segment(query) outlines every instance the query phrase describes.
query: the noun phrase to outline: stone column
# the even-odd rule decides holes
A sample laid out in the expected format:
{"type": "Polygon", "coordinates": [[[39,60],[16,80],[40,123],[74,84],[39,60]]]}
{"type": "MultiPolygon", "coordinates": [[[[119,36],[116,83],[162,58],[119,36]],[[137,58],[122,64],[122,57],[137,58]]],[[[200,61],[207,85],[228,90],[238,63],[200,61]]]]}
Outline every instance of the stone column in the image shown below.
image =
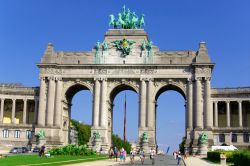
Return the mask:
{"type": "Polygon", "coordinates": [[[108,112],[106,104],[107,102],[107,97],[106,99],[107,93],[107,79],[103,79],[102,81],[101,90],[101,109],[100,107],[101,111],[100,113],[101,115],[101,121],[100,123],[102,127],[107,128],[108,128],[108,112]]]}
{"type": "Polygon", "coordinates": [[[242,127],[242,101],[238,101],[238,107],[239,113],[238,111],[239,115],[239,127],[242,127]]]}
{"type": "Polygon", "coordinates": [[[154,110],[155,105],[153,97],[153,79],[149,79],[148,83],[147,98],[147,111],[148,117],[147,115],[148,121],[148,128],[152,130],[156,129],[155,128],[155,108],[154,110]]]}
{"type": "Polygon", "coordinates": [[[16,104],[16,99],[12,99],[12,110],[11,123],[15,124],[13,123],[15,123],[15,118],[16,104]]]}
{"type": "Polygon", "coordinates": [[[230,127],[230,101],[227,101],[226,104],[228,106],[226,106],[227,120],[227,127],[230,127]]]}
{"type": "Polygon", "coordinates": [[[35,105],[34,112],[34,116],[33,120],[34,118],[33,123],[36,124],[37,124],[37,119],[38,107],[37,109],[38,103],[38,99],[35,99],[35,105]]]}
{"type": "Polygon", "coordinates": [[[202,125],[203,127],[202,122],[203,122],[202,118],[202,114],[203,112],[201,103],[202,101],[202,95],[201,91],[202,93],[201,84],[201,78],[196,78],[196,84],[195,89],[196,93],[195,112],[196,116],[195,114],[196,119],[195,120],[196,124],[195,122],[196,126],[194,127],[202,129],[202,125]]]}
{"type": "Polygon", "coordinates": [[[49,80],[48,96],[48,105],[47,109],[48,107],[47,114],[47,125],[49,126],[53,126],[54,118],[54,114],[55,98],[55,79],[54,77],[50,77],[49,80]]]}
{"type": "Polygon", "coordinates": [[[46,86],[45,77],[41,77],[40,80],[40,86],[39,101],[38,119],[38,125],[41,126],[45,126],[45,121],[46,105],[46,86]]]}
{"type": "Polygon", "coordinates": [[[206,116],[205,127],[208,128],[212,128],[213,124],[213,113],[211,99],[211,90],[210,81],[210,77],[207,77],[205,81],[205,116],[206,114],[205,118],[206,116]]]}
{"type": "Polygon", "coordinates": [[[92,121],[93,127],[98,127],[99,125],[99,113],[100,97],[100,83],[98,78],[95,78],[94,93],[94,100],[93,115],[93,123],[92,121]]]}
{"type": "Polygon", "coordinates": [[[140,109],[139,124],[139,128],[145,128],[146,126],[146,84],[145,79],[141,79],[140,92],[140,109]]]}
{"type": "Polygon", "coordinates": [[[61,104],[62,96],[62,80],[61,78],[57,78],[56,87],[56,92],[55,107],[55,112],[54,116],[55,120],[55,126],[59,127],[61,126],[62,112],[61,104]]]}
{"type": "Polygon", "coordinates": [[[188,91],[187,104],[186,109],[187,107],[187,127],[188,129],[192,129],[193,127],[193,111],[192,113],[193,109],[193,84],[191,79],[189,79],[188,82],[188,91]]]}
{"type": "Polygon", "coordinates": [[[26,124],[27,122],[27,99],[24,99],[23,102],[24,102],[23,109],[23,124],[26,124]]]}
{"type": "Polygon", "coordinates": [[[214,110],[214,114],[215,122],[214,120],[215,124],[215,127],[218,127],[218,103],[216,100],[214,103],[215,112],[214,110]]]}
{"type": "Polygon", "coordinates": [[[3,123],[4,111],[4,105],[5,99],[3,98],[1,99],[1,103],[0,116],[0,123],[3,123]]]}

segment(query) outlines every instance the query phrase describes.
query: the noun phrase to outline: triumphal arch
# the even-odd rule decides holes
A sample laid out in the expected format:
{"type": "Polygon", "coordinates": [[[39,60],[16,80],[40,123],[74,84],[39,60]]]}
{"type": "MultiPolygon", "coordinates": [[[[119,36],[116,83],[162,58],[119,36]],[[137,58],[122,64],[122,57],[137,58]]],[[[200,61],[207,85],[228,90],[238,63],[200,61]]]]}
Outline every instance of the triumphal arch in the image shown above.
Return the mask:
{"type": "MultiPolygon", "coordinates": [[[[161,51],[150,39],[143,27],[144,23],[144,14],[139,17],[124,7],[117,20],[114,15],[110,15],[110,25],[114,27],[108,30],[105,34],[102,42],[97,42],[93,49],[89,51],[71,52],[55,51],[53,44],[49,43],[40,63],[37,65],[40,70],[40,87],[37,91],[35,99],[39,101],[39,105],[34,107],[35,111],[33,125],[23,124],[15,125],[28,128],[32,126],[35,133],[44,130],[46,134],[46,144],[53,146],[69,144],[69,131],[71,108],[71,100],[76,93],[81,90],[90,90],[93,95],[93,106],[91,136],[89,146],[96,149],[101,148],[106,150],[112,145],[111,136],[112,132],[113,106],[113,100],[118,93],[124,90],[131,90],[137,93],[139,97],[139,102],[138,137],[137,146],[145,148],[156,147],[156,125],[157,99],[161,93],[170,90],[174,90],[180,93],[185,100],[185,114],[186,120],[185,133],[186,141],[185,146],[187,151],[197,152],[199,145],[199,137],[202,132],[206,133],[208,137],[208,147],[217,143],[217,138],[220,143],[227,143],[232,142],[232,133],[236,135],[236,141],[234,145],[249,147],[250,107],[250,88],[227,88],[221,89],[211,88],[211,76],[214,65],[209,56],[205,42],[200,42],[196,51],[161,51]],[[129,13],[130,17],[126,17],[129,13]]],[[[5,113],[4,100],[6,96],[1,98],[1,123],[5,113]]],[[[9,123],[14,123],[15,116],[12,107],[12,121],[9,123]]],[[[2,123],[2,129],[7,129],[9,125],[2,123]]],[[[25,107],[22,112],[27,112],[25,107]]],[[[8,138],[0,138],[4,141],[8,138]]],[[[27,115],[23,113],[23,117],[27,115]]]]}

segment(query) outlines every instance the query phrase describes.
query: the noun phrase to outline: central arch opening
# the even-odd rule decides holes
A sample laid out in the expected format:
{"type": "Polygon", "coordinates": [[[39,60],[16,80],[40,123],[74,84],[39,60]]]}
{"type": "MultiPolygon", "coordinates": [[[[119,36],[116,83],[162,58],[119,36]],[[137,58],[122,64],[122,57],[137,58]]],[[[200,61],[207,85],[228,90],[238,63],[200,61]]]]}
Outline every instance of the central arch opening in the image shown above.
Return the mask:
{"type": "Polygon", "coordinates": [[[86,144],[89,140],[90,134],[90,130],[92,123],[92,93],[88,87],[84,85],[80,84],[77,84],[72,86],[67,90],[65,96],[66,94],[67,104],[69,106],[65,109],[64,120],[63,125],[67,125],[62,127],[66,128],[67,126],[68,130],[66,134],[64,135],[68,135],[68,141],[65,141],[71,144],[86,144]],[[82,138],[77,138],[78,136],[78,132],[84,133],[85,134],[80,134],[82,138]],[[80,125],[79,130],[77,126],[77,125],[80,125]],[[68,123],[66,122],[67,120],[68,118],[68,123]]]}
{"type": "Polygon", "coordinates": [[[137,142],[138,128],[138,111],[139,107],[138,102],[138,95],[136,91],[133,87],[126,85],[122,84],[113,89],[110,95],[110,100],[112,104],[112,109],[110,109],[110,118],[109,118],[111,123],[110,128],[110,136],[113,134],[117,134],[122,140],[124,137],[124,125],[126,125],[126,140],[135,145],[136,140],[137,142]],[[124,124],[125,110],[126,108],[126,124],[124,124]]]}
{"type": "Polygon", "coordinates": [[[164,153],[168,152],[168,154],[169,154],[176,150],[179,150],[179,145],[183,140],[185,136],[185,95],[183,91],[178,87],[173,85],[168,85],[163,87],[157,92],[155,100],[156,100],[156,143],[158,150],[164,153]]]}

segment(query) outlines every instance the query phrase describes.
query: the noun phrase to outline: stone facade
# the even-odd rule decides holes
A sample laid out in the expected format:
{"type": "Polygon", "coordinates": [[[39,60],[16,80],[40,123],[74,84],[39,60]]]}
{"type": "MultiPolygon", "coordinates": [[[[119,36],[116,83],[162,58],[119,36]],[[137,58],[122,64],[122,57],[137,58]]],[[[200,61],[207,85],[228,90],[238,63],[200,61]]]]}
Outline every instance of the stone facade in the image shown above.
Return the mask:
{"type": "MultiPolygon", "coordinates": [[[[44,129],[46,134],[46,142],[48,146],[55,146],[69,144],[69,131],[71,108],[71,100],[76,93],[81,90],[89,90],[93,93],[92,136],[88,145],[96,148],[93,133],[100,133],[101,139],[98,143],[103,150],[107,150],[111,145],[112,122],[113,116],[113,100],[118,93],[124,90],[132,90],[138,94],[139,106],[138,110],[139,114],[139,126],[137,148],[144,146],[141,140],[142,134],[146,132],[148,135],[148,140],[147,144],[148,148],[156,146],[156,122],[157,100],[160,94],[168,90],[174,90],[180,93],[186,101],[185,107],[186,123],[186,142],[185,146],[187,151],[195,153],[199,146],[199,134],[203,131],[207,133],[209,138],[209,146],[219,143],[232,143],[238,146],[245,147],[250,145],[249,140],[246,139],[249,132],[250,117],[250,88],[220,89],[211,88],[211,76],[214,65],[211,61],[204,42],[199,42],[199,47],[197,51],[160,51],[158,47],[153,45],[152,47],[145,49],[142,48],[143,41],[148,41],[148,34],[142,29],[131,30],[111,29],[106,32],[104,41],[109,44],[108,50],[102,47],[98,49],[94,48],[88,52],[56,52],[53,45],[50,42],[38,66],[40,70],[40,88],[35,90],[40,92],[31,95],[37,102],[39,97],[39,108],[37,114],[38,120],[34,121],[32,131],[38,132],[39,130],[44,129]],[[111,42],[125,38],[135,42],[132,46],[130,54],[126,56],[121,56],[121,51],[116,48],[111,42]],[[236,141],[229,141],[233,134],[236,141]],[[222,105],[225,101],[226,105],[222,105]]],[[[11,99],[17,97],[19,92],[17,88],[10,88],[14,93],[11,99]]],[[[5,117],[5,107],[1,106],[1,117],[5,117]]],[[[8,124],[2,123],[2,129],[8,129],[8,124]]],[[[6,99],[1,90],[0,96],[1,100],[6,99]]],[[[14,120],[15,113],[12,113],[12,120],[14,120]]],[[[17,129],[22,124],[17,124],[17,129]]],[[[1,140],[6,138],[0,137],[1,140]]],[[[10,140],[10,136],[6,139],[10,140]]]]}

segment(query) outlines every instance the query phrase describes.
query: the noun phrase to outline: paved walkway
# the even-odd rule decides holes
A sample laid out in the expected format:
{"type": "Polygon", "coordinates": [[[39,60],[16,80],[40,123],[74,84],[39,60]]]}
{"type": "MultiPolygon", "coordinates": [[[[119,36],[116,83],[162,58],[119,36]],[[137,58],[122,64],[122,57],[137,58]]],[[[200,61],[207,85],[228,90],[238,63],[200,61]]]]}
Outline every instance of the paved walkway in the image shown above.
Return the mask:
{"type": "Polygon", "coordinates": [[[185,160],[186,166],[217,166],[221,164],[216,164],[203,159],[199,157],[189,157],[185,160]]]}
{"type": "MultiPolygon", "coordinates": [[[[90,162],[80,163],[76,164],[72,164],[69,166],[116,166],[120,165],[125,166],[131,166],[130,160],[128,156],[126,162],[116,162],[113,160],[106,160],[90,162]]],[[[177,166],[177,160],[174,160],[172,156],[170,156],[158,155],[155,159],[155,166],[177,166]]],[[[134,162],[133,166],[142,165],[138,156],[137,158],[136,156],[135,160],[135,164],[134,162]]],[[[144,165],[152,165],[152,163],[151,161],[147,156],[144,163],[144,165]]],[[[182,163],[181,165],[183,165],[182,163]]],[[[200,164],[199,166],[201,166],[200,164]]]]}

